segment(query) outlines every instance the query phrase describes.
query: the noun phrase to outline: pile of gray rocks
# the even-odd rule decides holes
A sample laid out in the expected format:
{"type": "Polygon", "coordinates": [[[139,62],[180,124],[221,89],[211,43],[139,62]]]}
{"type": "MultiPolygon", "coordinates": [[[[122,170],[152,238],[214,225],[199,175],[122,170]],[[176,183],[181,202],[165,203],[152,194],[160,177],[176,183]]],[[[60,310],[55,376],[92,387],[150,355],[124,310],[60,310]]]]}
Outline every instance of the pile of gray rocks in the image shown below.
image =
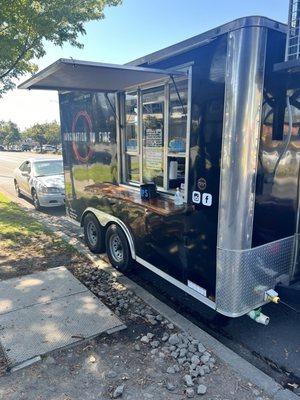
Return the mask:
{"type": "Polygon", "coordinates": [[[80,271],[75,272],[76,277],[80,279],[88,288],[106,304],[112,308],[117,316],[126,321],[127,318],[134,320],[141,318],[151,325],[154,326],[160,323],[163,319],[162,315],[157,315],[151,307],[146,304],[130,290],[127,290],[124,285],[118,282],[116,277],[112,276],[104,271],[90,265],[87,265],[83,267],[82,266],[80,271]]]}
{"type": "MultiPolygon", "coordinates": [[[[215,360],[202,344],[197,340],[185,333],[169,333],[165,331],[160,339],[155,337],[154,333],[148,333],[140,338],[140,343],[147,345],[153,350],[150,350],[151,354],[160,358],[166,361],[166,373],[170,375],[179,374],[183,376],[182,383],[185,387],[185,391],[188,398],[193,398],[195,394],[204,395],[208,388],[205,386],[203,377],[211,372],[215,365],[215,360]]],[[[173,391],[177,388],[171,380],[167,380],[166,387],[169,391],[173,391]]],[[[135,349],[139,350],[140,346],[136,344],[135,349]]],[[[169,327],[173,325],[168,324],[169,327]]]]}
{"type": "MultiPolygon", "coordinates": [[[[204,380],[205,375],[209,374],[215,366],[215,360],[202,344],[191,336],[184,332],[177,332],[173,324],[146,304],[137,296],[132,291],[128,290],[111,275],[100,269],[88,265],[75,274],[90,288],[90,290],[113,309],[116,314],[127,323],[131,320],[143,320],[146,324],[154,333],[150,332],[142,336],[134,346],[135,351],[147,350],[156,360],[159,363],[166,374],[166,387],[169,392],[185,392],[187,398],[192,398],[197,395],[204,395],[207,390],[204,380]]],[[[113,398],[117,398],[122,397],[124,386],[122,385],[116,388],[113,394],[113,398]]]]}

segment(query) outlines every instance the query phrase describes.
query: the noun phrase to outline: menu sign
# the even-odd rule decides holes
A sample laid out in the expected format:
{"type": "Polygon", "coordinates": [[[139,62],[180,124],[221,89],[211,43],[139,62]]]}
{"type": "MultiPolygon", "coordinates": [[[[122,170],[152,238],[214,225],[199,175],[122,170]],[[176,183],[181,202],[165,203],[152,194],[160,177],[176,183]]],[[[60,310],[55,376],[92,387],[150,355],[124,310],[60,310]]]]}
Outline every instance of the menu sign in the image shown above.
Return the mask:
{"type": "Polygon", "coordinates": [[[145,132],[146,133],[145,142],[145,165],[147,169],[158,171],[162,171],[163,161],[163,132],[161,128],[157,129],[147,128],[145,132]]]}

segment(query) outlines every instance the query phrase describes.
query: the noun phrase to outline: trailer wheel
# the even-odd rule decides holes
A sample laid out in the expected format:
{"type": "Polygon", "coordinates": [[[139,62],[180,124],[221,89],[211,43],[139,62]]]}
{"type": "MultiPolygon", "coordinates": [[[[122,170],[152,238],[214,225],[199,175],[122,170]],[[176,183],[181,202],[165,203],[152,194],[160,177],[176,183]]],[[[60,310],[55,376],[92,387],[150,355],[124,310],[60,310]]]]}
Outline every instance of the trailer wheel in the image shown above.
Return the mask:
{"type": "Polygon", "coordinates": [[[126,237],[123,231],[118,225],[113,224],[108,227],[106,234],[106,240],[105,238],[106,246],[106,250],[109,260],[114,267],[122,272],[129,271],[132,265],[132,261],[131,254],[128,242],[126,237]]]}
{"type": "Polygon", "coordinates": [[[89,249],[94,253],[100,253],[104,252],[104,244],[103,229],[102,229],[98,220],[92,213],[88,213],[84,218],[83,224],[85,241],[89,249]]]}

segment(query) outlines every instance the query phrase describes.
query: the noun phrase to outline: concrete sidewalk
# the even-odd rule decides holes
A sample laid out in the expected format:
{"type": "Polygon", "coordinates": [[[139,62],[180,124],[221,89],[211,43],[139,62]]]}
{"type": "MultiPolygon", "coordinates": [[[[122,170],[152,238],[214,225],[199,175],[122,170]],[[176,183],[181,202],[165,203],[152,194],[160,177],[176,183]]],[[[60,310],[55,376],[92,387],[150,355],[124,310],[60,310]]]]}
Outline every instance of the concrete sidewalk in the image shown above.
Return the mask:
{"type": "Polygon", "coordinates": [[[88,338],[92,338],[104,332],[110,332],[125,328],[121,321],[95,296],[64,267],[59,267],[16,278],[0,281],[0,342],[10,368],[16,369],[29,364],[41,356],[50,352],[70,345],[88,338]]]}

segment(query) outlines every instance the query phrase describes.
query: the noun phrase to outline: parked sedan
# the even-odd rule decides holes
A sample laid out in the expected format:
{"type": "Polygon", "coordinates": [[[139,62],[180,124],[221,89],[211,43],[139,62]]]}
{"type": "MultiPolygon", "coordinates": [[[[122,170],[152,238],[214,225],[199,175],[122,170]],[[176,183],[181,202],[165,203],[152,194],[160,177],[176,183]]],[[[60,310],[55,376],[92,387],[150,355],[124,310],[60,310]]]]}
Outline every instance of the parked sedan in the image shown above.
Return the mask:
{"type": "Polygon", "coordinates": [[[14,183],[16,192],[19,197],[23,195],[32,199],[35,207],[38,211],[42,207],[55,207],[64,205],[65,199],[65,193],[63,171],[63,165],[62,158],[30,158],[22,163],[14,172],[14,183]]]}

